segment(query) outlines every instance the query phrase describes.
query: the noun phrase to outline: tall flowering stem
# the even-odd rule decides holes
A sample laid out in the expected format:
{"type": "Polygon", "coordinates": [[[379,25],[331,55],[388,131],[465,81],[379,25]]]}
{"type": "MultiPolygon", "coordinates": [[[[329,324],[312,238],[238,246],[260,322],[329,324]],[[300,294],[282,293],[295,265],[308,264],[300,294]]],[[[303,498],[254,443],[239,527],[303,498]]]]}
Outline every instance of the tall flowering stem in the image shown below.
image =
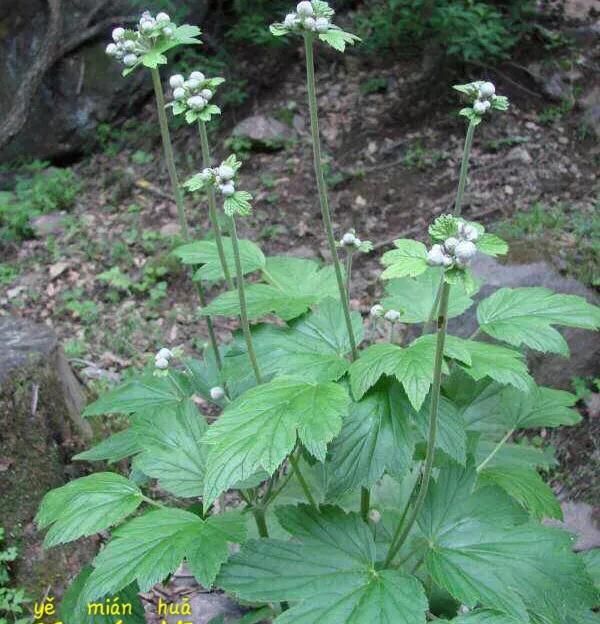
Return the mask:
{"type": "MultiPolygon", "coordinates": [[[[155,68],[151,70],[160,128],[166,164],[177,208],[178,218],[182,236],[185,242],[190,241],[189,229],[186,217],[182,190],[180,185],[176,168],[173,150],[165,107],[165,100],[159,70],[155,68]]],[[[221,370],[222,364],[212,318],[207,316],[206,320],[209,338],[217,366],[221,370]]],[[[206,300],[201,282],[197,280],[196,285],[201,307],[206,307],[206,300]]]]}
{"type": "MultiPolygon", "coordinates": [[[[215,189],[211,186],[208,191],[209,216],[213,230],[218,253],[226,282],[229,289],[233,289],[234,285],[226,259],[223,244],[222,236],[217,214],[217,207],[215,189]]],[[[211,156],[206,125],[205,121],[199,121],[198,125],[201,144],[203,163],[204,167],[211,167],[211,156]]]]}
{"type": "Polygon", "coordinates": [[[316,177],[322,217],[326,232],[330,251],[333,260],[338,287],[351,348],[352,359],[355,360],[358,356],[356,341],[351,321],[347,292],[332,226],[322,159],[318,118],[318,106],[316,94],[316,87],[314,65],[314,34],[308,33],[304,36],[306,57],[307,84],[314,158],[314,165],[316,177]]]}
{"type": "Polygon", "coordinates": [[[430,405],[430,417],[426,456],[422,476],[420,488],[411,513],[406,523],[401,521],[398,525],[389,549],[384,566],[388,567],[406,540],[418,517],[426,497],[432,473],[435,453],[435,445],[437,433],[437,426],[444,354],[448,317],[448,309],[450,289],[450,285],[444,282],[442,287],[437,325],[437,336],[433,380],[430,405]]]}

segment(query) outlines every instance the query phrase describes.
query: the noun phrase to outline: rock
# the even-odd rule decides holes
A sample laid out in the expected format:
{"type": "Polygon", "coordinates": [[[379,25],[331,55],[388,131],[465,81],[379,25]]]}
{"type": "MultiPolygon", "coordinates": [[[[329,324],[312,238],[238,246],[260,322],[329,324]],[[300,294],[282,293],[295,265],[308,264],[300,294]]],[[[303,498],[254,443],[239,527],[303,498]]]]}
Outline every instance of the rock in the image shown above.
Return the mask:
{"type": "Polygon", "coordinates": [[[595,23],[582,25],[575,28],[567,29],[566,35],[574,39],[575,43],[581,47],[589,49],[600,40],[600,21],[596,21],[595,23]]]}
{"type": "Polygon", "coordinates": [[[594,9],[598,10],[598,4],[597,0],[566,0],[564,4],[564,11],[566,16],[575,19],[586,19],[593,8],[594,9]]]}
{"type": "Polygon", "coordinates": [[[567,501],[560,504],[563,512],[563,522],[552,520],[546,521],[546,524],[553,526],[559,526],[577,536],[577,540],[574,546],[574,551],[587,551],[596,548],[600,548],[600,525],[597,518],[594,514],[594,508],[590,505],[583,502],[567,501]]]}
{"type": "MultiPolygon", "coordinates": [[[[544,261],[519,264],[501,264],[490,257],[479,255],[473,266],[475,276],[485,283],[475,299],[482,300],[500,287],[523,287],[542,286],[559,293],[579,295],[594,303],[598,302],[598,297],[589,289],[575,279],[561,276],[551,265],[544,261]]],[[[558,355],[546,354],[530,351],[528,359],[532,373],[538,384],[572,390],[571,381],[574,377],[597,376],[600,357],[600,335],[596,332],[572,328],[558,328],[570,347],[572,357],[568,360],[558,355]]],[[[449,323],[450,331],[461,336],[468,336],[477,329],[476,314],[476,306],[472,306],[465,315],[449,323]]]]}
{"type": "MultiPolygon", "coordinates": [[[[91,38],[62,55],[46,73],[37,91],[31,99],[28,117],[24,127],[0,152],[0,162],[9,162],[18,158],[57,159],[79,154],[97,141],[97,125],[125,118],[148,96],[152,88],[149,71],[138,71],[127,79],[121,77],[121,67],[105,55],[105,47],[109,40],[112,27],[117,25],[110,22],[110,16],[135,15],[140,12],[139,4],[130,0],[116,0],[98,12],[98,0],[74,0],[63,3],[62,32],[59,45],[63,46],[74,40],[91,25],[87,20],[93,15],[93,23],[109,20],[97,36],[91,38]]],[[[47,4],[45,0],[6,0],[0,4],[0,20],[3,34],[0,38],[0,119],[4,119],[13,106],[13,98],[45,38],[47,26],[47,4]]],[[[201,0],[193,3],[193,11],[188,10],[190,23],[200,23],[208,10],[210,0],[201,0]]],[[[171,3],[174,9],[188,7],[190,3],[178,0],[171,3]]]]}
{"type": "Polygon", "coordinates": [[[580,99],[580,105],[583,109],[582,125],[587,129],[591,130],[597,137],[600,137],[600,86],[596,85],[580,99]]]}
{"type": "Polygon", "coordinates": [[[6,527],[8,543],[18,544],[21,557],[14,569],[16,585],[28,587],[32,596],[41,596],[50,584],[53,592],[59,593],[72,572],[71,563],[77,569],[82,555],[87,560],[92,556],[93,544],[86,542],[78,543],[76,547],[64,547],[44,551],[41,546],[43,537],[32,523],[42,497],[49,490],[64,484],[66,480],[63,443],[72,440],[75,434],[85,438],[91,437],[91,427],[78,416],[84,404],[84,396],[80,385],[70,369],[56,336],[50,328],[17,318],[5,317],[0,319],[0,343],[5,351],[0,362],[0,448],[4,470],[0,479],[0,525],[6,527]]]}
{"type": "Polygon", "coordinates": [[[527,150],[520,146],[512,148],[507,155],[507,159],[510,160],[521,162],[525,164],[530,164],[533,160],[531,156],[527,150]]]}
{"type": "Polygon", "coordinates": [[[176,222],[171,222],[161,226],[160,231],[161,236],[166,237],[171,237],[179,235],[181,230],[180,225],[176,222]]]}
{"type": "Polygon", "coordinates": [[[291,128],[274,118],[264,115],[255,115],[244,120],[237,125],[233,130],[232,135],[235,137],[244,138],[249,140],[258,147],[264,148],[277,149],[283,147],[285,143],[293,138],[293,132],[291,128]]]}
{"type": "Polygon", "coordinates": [[[60,211],[41,215],[30,220],[30,225],[36,238],[44,238],[48,236],[57,235],[61,234],[64,231],[68,217],[66,212],[60,211]]]}
{"type": "MultiPolygon", "coordinates": [[[[224,624],[231,624],[238,621],[245,613],[238,605],[225,595],[220,593],[196,593],[190,597],[190,604],[193,615],[185,619],[195,624],[208,624],[215,618],[222,616],[224,624]]],[[[176,624],[182,618],[179,616],[168,616],[166,621],[170,624],[176,624]]]]}

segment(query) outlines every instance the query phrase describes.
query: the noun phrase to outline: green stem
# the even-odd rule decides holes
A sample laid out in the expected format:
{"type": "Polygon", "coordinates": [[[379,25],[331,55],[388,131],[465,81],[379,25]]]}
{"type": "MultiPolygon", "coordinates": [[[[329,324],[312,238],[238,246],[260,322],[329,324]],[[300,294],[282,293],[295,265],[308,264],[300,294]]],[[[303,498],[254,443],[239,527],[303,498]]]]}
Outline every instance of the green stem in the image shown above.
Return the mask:
{"type": "MultiPolygon", "coordinates": [[[[209,216],[214,234],[218,253],[227,286],[231,291],[234,286],[226,259],[221,231],[218,220],[217,213],[217,205],[214,187],[211,186],[208,193],[209,216]]],[[[201,147],[203,160],[203,165],[206,169],[211,166],[211,157],[207,131],[205,122],[200,121],[198,126],[201,143],[201,147]]]]}
{"type": "Polygon", "coordinates": [[[268,538],[269,536],[268,528],[266,523],[265,512],[262,507],[254,507],[252,511],[254,516],[258,531],[260,536],[264,538],[268,538]]]}
{"type": "Polygon", "coordinates": [[[410,516],[406,524],[402,529],[397,539],[393,540],[385,561],[384,567],[388,566],[394,558],[405,541],[418,517],[426,497],[433,468],[437,428],[437,424],[445,344],[447,325],[447,318],[450,287],[449,283],[444,283],[440,300],[440,306],[437,325],[437,335],[433,382],[431,392],[430,417],[428,438],[426,455],[420,488],[410,516]]]}
{"type": "Polygon", "coordinates": [[[368,518],[370,507],[370,490],[366,487],[361,487],[361,516],[364,522],[368,522],[368,518]]]}
{"type": "Polygon", "coordinates": [[[155,507],[160,508],[165,508],[165,505],[158,501],[156,501],[144,495],[141,496],[141,497],[143,501],[155,507]]]}
{"type": "Polygon", "coordinates": [[[293,453],[289,457],[290,462],[292,466],[294,472],[306,497],[310,504],[314,509],[318,511],[318,505],[313,497],[309,487],[300,470],[297,459],[293,453]]]}
{"type": "MultiPolygon", "coordinates": [[[[180,228],[183,239],[186,243],[190,240],[189,229],[186,217],[183,195],[177,173],[165,106],[164,94],[158,68],[153,68],[151,72],[156,100],[159,123],[165,159],[174,197],[176,203],[180,228]]],[[[217,366],[221,371],[222,363],[212,319],[209,315],[206,320],[211,346],[213,350],[217,366]]],[[[201,307],[205,307],[206,301],[201,282],[197,281],[196,286],[201,307]]]]}
{"type": "Polygon", "coordinates": [[[236,224],[233,215],[230,219],[230,224],[232,247],[234,255],[236,271],[236,280],[240,305],[240,313],[242,328],[248,352],[248,355],[258,384],[262,384],[262,379],[253,345],[253,341],[250,329],[247,310],[243,272],[241,261],[236,224]]]}
{"type": "Polygon", "coordinates": [[[346,290],[348,306],[350,305],[350,300],[351,278],[353,255],[352,251],[348,250],[346,258],[346,290]]]}
{"type": "Polygon", "coordinates": [[[498,452],[511,437],[515,430],[514,428],[509,430],[505,435],[498,443],[487,457],[481,463],[476,469],[477,472],[480,472],[495,456],[498,452]]]}
{"type": "Polygon", "coordinates": [[[348,296],[344,283],[343,274],[336,246],[332,225],[322,161],[318,115],[318,105],[317,101],[314,65],[314,40],[312,34],[306,34],[305,39],[307,82],[314,160],[314,165],[322,217],[335,270],[336,277],[351,349],[352,360],[357,359],[358,354],[354,332],[352,325],[348,300],[348,296]]]}
{"type": "Polygon", "coordinates": [[[454,208],[454,216],[461,216],[463,199],[468,177],[469,161],[476,124],[472,120],[469,124],[465,140],[459,178],[459,183],[454,208]]]}

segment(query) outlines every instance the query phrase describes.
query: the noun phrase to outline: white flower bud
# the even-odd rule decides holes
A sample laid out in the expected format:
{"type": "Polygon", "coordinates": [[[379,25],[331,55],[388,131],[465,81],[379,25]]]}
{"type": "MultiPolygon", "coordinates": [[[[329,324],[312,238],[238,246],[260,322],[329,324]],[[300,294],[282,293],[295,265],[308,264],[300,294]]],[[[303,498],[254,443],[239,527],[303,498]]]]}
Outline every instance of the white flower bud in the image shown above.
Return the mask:
{"type": "Polygon", "coordinates": [[[291,13],[287,15],[286,16],[284,22],[284,26],[289,29],[292,29],[296,27],[298,23],[298,17],[295,13],[291,13]]]}
{"type": "Polygon", "coordinates": [[[321,17],[316,19],[315,27],[316,27],[317,32],[326,32],[329,30],[330,26],[330,22],[327,18],[321,17]]]}
{"type": "Polygon", "coordinates": [[[493,83],[489,82],[485,82],[480,86],[479,91],[481,97],[486,98],[491,98],[495,93],[495,87],[493,83]]]}
{"type": "Polygon", "coordinates": [[[163,358],[168,360],[173,357],[173,352],[167,348],[161,348],[156,355],[156,358],[163,358]]]}
{"type": "Polygon", "coordinates": [[[127,67],[131,67],[133,66],[138,62],[138,58],[136,54],[128,54],[123,57],[123,62],[127,67]]]}
{"type": "Polygon", "coordinates": [[[111,43],[106,46],[106,54],[111,55],[109,56],[114,56],[118,53],[118,49],[116,45],[117,44],[111,43]]]}
{"type": "Polygon", "coordinates": [[[174,33],[175,31],[173,27],[171,26],[167,26],[162,29],[163,34],[167,37],[171,37],[174,33]]]}
{"type": "Polygon", "coordinates": [[[112,31],[112,35],[113,41],[118,42],[122,39],[125,33],[125,29],[121,27],[117,27],[112,31]]]}
{"type": "Polygon", "coordinates": [[[362,242],[357,236],[354,241],[354,247],[357,249],[359,249],[362,244],[362,242]]]}
{"type": "Polygon", "coordinates": [[[341,240],[342,245],[347,247],[354,246],[355,244],[356,237],[355,236],[352,232],[348,232],[343,235],[343,236],[341,240]]]}
{"type": "Polygon", "coordinates": [[[185,98],[186,97],[186,93],[184,89],[180,87],[177,88],[173,90],[173,98],[176,100],[181,100],[185,98]]]}
{"type": "Polygon", "coordinates": [[[385,313],[384,318],[388,321],[392,323],[395,323],[399,321],[401,316],[399,311],[392,309],[390,310],[389,310],[385,313]]]}
{"type": "Polygon", "coordinates": [[[427,260],[430,265],[435,266],[442,266],[444,263],[444,258],[445,254],[442,245],[434,244],[427,254],[427,260]]]}
{"type": "Polygon", "coordinates": [[[226,180],[230,180],[234,177],[235,173],[234,169],[228,165],[222,164],[218,169],[218,175],[221,179],[226,180]]]}
{"type": "Polygon", "coordinates": [[[136,44],[134,40],[128,39],[129,40],[125,40],[120,44],[124,50],[129,51],[134,51],[136,47],[136,44]]]}
{"type": "Polygon", "coordinates": [[[200,93],[200,94],[204,99],[208,101],[212,99],[214,94],[213,93],[210,89],[203,89],[200,93]]]}
{"type": "Polygon", "coordinates": [[[442,265],[447,268],[453,265],[454,261],[452,257],[448,255],[445,254],[442,260],[442,265]]]}
{"type": "Polygon", "coordinates": [[[190,75],[190,79],[192,80],[196,80],[200,82],[203,82],[206,78],[204,74],[202,72],[198,71],[192,71],[190,75]]]}
{"type": "Polygon", "coordinates": [[[191,90],[195,90],[198,89],[201,85],[201,81],[197,79],[193,78],[191,78],[185,82],[184,85],[187,89],[191,90]]]}
{"type": "Polygon", "coordinates": [[[378,304],[375,305],[370,308],[370,316],[375,318],[379,318],[383,316],[384,314],[384,309],[382,305],[378,304]]]}
{"type": "Polygon", "coordinates": [[[314,10],[311,1],[301,1],[297,6],[297,14],[303,17],[314,16],[314,10]]]}
{"type": "Polygon", "coordinates": [[[232,196],[235,192],[235,188],[233,183],[229,182],[229,183],[220,186],[219,188],[222,194],[227,197],[232,196]]]}
{"type": "Polygon", "coordinates": [[[206,181],[210,180],[213,176],[213,170],[209,168],[205,168],[201,173],[200,175],[202,180],[206,181]]]}
{"type": "Polygon", "coordinates": [[[467,223],[461,223],[459,226],[459,233],[462,238],[468,241],[472,241],[473,242],[477,240],[479,236],[479,233],[476,227],[467,223]]]}
{"type": "Polygon", "coordinates": [[[191,109],[196,110],[201,110],[206,105],[206,101],[200,96],[192,96],[187,100],[187,104],[191,109]]]}
{"type": "Polygon", "coordinates": [[[477,114],[481,115],[485,114],[490,107],[491,106],[489,101],[484,100],[484,101],[480,100],[476,100],[473,105],[473,109],[477,114]]]}
{"type": "Polygon", "coordinates": [[[475,244],[470,241],[464,240],[459,242],[455,249],[455,255],[457,259],[462,263],[466,263],[472,259],[475,255],[477,251],[475,244]]]}
{"type": "Polygon", "coordinates": [[[147,33],[151,31],[155,28],[156,24],[156,22],[151,18],[147,19],[145,19],[141,21],[140,22],[139,28],[142,33],[147,33]]]}
{"type": "Polygon", "coordinates": [[[156,21],[159,25],[163,25],[169,24],[171,20],[169,15],[163,12],[161,12],[156,15],[156,21]]]}
{"type": "Polygon", "coordinates": [[[183,88],[184,84],[185,81],[183,76],[179,74],[170,77],[169,82],[170,86],[174,89],[179,88],[183,88]]]}
{"type": "Polygon", "coordinates": [[[374,509],[371,509],[368,514],[368,516],[369,520],[375,524],[378,524],[381,520],[381,514],[378,510],[374,509]]]}
{"type": "Polygon", "coordinates": [[[445,241],[443,246],[446,251],[446,252],[453,253],[455,249],[459,242],[460,241],[456,238],[454,237],[450,237],[445,241]]]}
{"type": "Polygon", "coordinates": [[[169,365],[169,361],[165,358],[160,357],[156,357],[155,360],[155,367],[161,370],[163,370],[167,369],[169,365]]]}
{"type": "Polygon", "coordinates": [[[312,17],[306,17],[303,22],[304,27],[308,30],[313,31],[316,29],[316,22],[314,18],[312,17]]]}
{"type": "Polygon", "coordinates": [[[216,386],[210,389],[210,395],[212,399],[216,401],[221,399],[225,396],[225,392],[223,388],[219,386],[216,386]]]}

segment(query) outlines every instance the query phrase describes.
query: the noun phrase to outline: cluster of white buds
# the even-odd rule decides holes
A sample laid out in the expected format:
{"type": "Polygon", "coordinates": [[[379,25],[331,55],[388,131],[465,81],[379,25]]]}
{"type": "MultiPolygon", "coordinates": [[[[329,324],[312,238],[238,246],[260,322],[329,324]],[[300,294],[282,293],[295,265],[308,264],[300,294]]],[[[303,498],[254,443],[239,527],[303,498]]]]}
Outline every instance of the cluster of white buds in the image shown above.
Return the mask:
{"type": "Polygon", "coordinates": [[[223,196],[229,197],[235,194],[235,185],[234,180],[235,172],[234,168],[223,162],[221,165],[215,168],[205,168],[200,175],[205,182],[213,183],[223,196]]]}
{"type": "Polygon", "coordinates": [[[166,348],[162,348],[155,354],[155,368],[160,370],[164,370],[168,369],[170,360],[174,355],[172,351],[166,348]]]}
{"type": "Polygon", "coordinates": [[[486,113],[491,108],[492,100],[495,96],[495,87],[493,83],[489,82],[481,82],[477,83],[478,91],[477,98],[473,104],[473,109],[477,114],[482,115],[486,113]]]}
{"type": "Polygon", "coordinates": [[[162,12],[153,17],[150,12],[145,11],[140,18],[137,31],[127,30],[121,27],[115,28],[112,33],[113,42],[106,47],[106,53],[120,61],[127,67],[132,67],[137,64],[141,56],[148,52],[160,38],[167,39],[174,35],[176,27],[172,22],[168,14],[162,12]]]}
{"type": "Polygon", "coordinates": [[[360,249],[362,242],[356,235],[354,230],[350,230],[345,233],[340,241],[339,245],[342,247],[349,248],[360,249]]]}
{"type": "Polygon", "coordinates": [[[213,400],[217,401],[225,397],[225,392],[223,388],[219,386],[215,386],[210,389],[210,395],[213,400]]]}
{"type": "Polygon", "coordinates": [[[292,12],[286,15],[283,25],[290,31],[307,31],[311,32],[324,33],[329,31],[332,25],[329,18],[321,16],[317,16],[314,8],[312,2],[306,0],[298,3],[296,12],[292,12]]]}
{"type": "Polygon", "coordinates": [[[211,81],[207,79],[203,73],[199,71],[192,71],[187,81],[182,75],[177,74],[170,77],[169,82],[172,89],[173,100],[179,103],[184,104],[186,108],[198,112],[203,110],[214,96],[214,90],[210,88],[211,81]]]}
{"type": "Polygon", "coordinates": [[[475,243],[479,236],[479,232],[475,226],[464,222],[459,222],[457,236],[452,236],[446,239],[443,244],[434,244],[427,254],[428,263],[433,266],[441,266],[448,268],[455,266],[462,268],[468,266],[473,258],[476,254],[477,250],[475,243]]]}

